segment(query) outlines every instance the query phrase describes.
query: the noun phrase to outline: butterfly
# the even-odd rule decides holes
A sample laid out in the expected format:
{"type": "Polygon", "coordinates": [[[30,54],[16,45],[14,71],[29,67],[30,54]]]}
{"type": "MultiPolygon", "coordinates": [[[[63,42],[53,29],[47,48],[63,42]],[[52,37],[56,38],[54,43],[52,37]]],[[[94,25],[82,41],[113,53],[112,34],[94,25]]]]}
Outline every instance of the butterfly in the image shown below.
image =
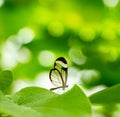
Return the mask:
{"type": "Polygon", "coordinates": [[[49,74],[49,78],[53,85],[57,87],[53,88],[49,89],[51,90],[54,90],[60,88],[64,89],[63,90],[67,87],[68,87],[67,82],[68,71],[68,67],[66,59],[63,57],[59,57],[59,59],[58,57],[54,63],[54,68],[50,70],[49,74]]]}

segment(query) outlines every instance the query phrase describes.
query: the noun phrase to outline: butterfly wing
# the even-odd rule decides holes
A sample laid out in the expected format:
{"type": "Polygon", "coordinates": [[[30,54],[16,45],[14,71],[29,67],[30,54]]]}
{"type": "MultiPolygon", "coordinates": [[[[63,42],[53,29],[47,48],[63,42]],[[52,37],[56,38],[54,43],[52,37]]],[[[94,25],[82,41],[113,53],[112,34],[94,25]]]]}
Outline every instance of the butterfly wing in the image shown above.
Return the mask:
{"type": "Polygon", "coordinates": [[[62,78],[60,77],[62,77],[60,72],[55,68],[53,69],[51,69],[49,75],[49,77],[51,81],[53,84],[54,85],[57,87],[59,86],[63,86],[63,82],[64,82],[62,78]]]}
{"type": "Polygon", "coordinates": [[[57,59],[56,60],[54,64],[54,68],[56,68],[60,73],[63,80],[63,86],[66,85],[67,81],[68,69],[67,61],[64,59],[66,58],[60,57],[57,59]]]}
{"type": "Polygon", "coordinates": [[[66,85],[67,81],[67,75],[68,71],[67,62],[63,57],[59,57],[58,60],[57,58],[54,64],[54,68],[50,70],[49,77],[51,81],[53,84],[54,85],[57,87],[55,88],[50,89],[53,90],[59,88],[63,88],[63,89],[68,86],[66,85]]]}

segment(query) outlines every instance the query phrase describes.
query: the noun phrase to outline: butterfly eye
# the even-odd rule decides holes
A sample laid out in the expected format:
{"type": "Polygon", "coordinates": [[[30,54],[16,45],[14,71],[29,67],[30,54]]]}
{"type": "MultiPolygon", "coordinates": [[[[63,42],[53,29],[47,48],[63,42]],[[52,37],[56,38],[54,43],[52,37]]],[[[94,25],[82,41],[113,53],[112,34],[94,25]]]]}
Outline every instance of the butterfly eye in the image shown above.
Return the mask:
{"type": "Polygon", "coordinates": [[[54,68],[50,70],[49,76],[50,80],[53,84],[53,85],[57,87],[50,89],[52,90],[60,88],[66,89],[64,88],[68,86],[66,85],[67,81],[67,73],[68,75],[67,71],[68,73],[67,61],[64,59],[66,58],[60,57],[57,59],[56,60],[54,64],[54,68]]]}

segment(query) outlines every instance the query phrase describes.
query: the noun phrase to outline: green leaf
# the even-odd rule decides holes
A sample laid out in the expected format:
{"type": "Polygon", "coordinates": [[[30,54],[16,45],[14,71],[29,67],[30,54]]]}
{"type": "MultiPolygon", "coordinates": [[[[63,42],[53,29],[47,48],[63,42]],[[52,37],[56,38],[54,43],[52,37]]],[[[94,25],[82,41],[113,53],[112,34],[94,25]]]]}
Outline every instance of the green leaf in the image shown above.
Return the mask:
{"type": "Polygon", "coordinates": [[[32,109],[28,107],[22,106],[16,105],[18,104],[13,103],[13,101],[12,101],[3,95],[1,91],[0,93],[0,112],[4,114],[2,115],[6,114],[4,115],[15,117],[22,117],[20,116],[29,117],[41,117],[39,113],[32,109]]]}
{"type": "Polygon", "coordinates": [[[106,104],[115,103],[120,103],[120,84],[113,86],[104,90],[98,92],[90,96],[90,99],[92,103],[106,104]]]}
{"type": "Polygon", "coordinates": [[[4,90],[8,88],[12,82],[13,77],[11,71],[7,70],[3,71],[0,71],[0,90],[4,91],[4,90]]]}
{"type": "Polygon", "coordinates": [[[48,90],[36,87],[30,87],[23,89],[17,93],[13,96],[13,100],[20,105],[23,105],[31,108],[35,110],[40,113],[41,113],[41,117],[91,117],[92,115],[90,102],[81,89],[76,85],[72,88],[72,89],[65,93],[61,95],[56,94],[48,90]]]}

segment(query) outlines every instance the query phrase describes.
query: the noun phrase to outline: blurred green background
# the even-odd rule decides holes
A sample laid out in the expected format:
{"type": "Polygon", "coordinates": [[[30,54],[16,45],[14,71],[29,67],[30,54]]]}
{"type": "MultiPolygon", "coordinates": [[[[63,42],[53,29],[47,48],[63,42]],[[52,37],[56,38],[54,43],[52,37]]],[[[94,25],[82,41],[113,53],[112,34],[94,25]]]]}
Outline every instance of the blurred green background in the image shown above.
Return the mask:
{"type": "Polygon", "coordinates": [[[43,87],[45,84],[47,85],[49,71],[53,66],[54,61],[57,57],[62,56],[66,58],[68,62],[69,66],[69,77],[77,80],[78,84],[82,84],[88,88],[101,85],[107,86],[111,86],[120,83],[120,22],[120,17],[119,13],[120,9],[120,1],[118,0],[79,0],[0,0],[0,70],[8,69],[12,70],[14,77],[14,81],[19,81],[18,84],[28,85],[29,84],[35,85],[39,85],[39,79],[43,80],[43,87]],[[21,82],[26,79],[26,83],[21,82]],[[47,80],[44,81],[45,77],[47,80]]]}
{"type": "Polygon", "coordinates": [[[49,71],[53,66],[54,62],[56,58],[62,56],[66,58],[69,66],[68,85],[76,83],[81,85],[85,87],[90,90],[95,87],[96,91],[98,86],[101,88],[108,87],[120,83],[120,14],[120,0],[0,0],[0,70],[4,70],[8,69],[12,70],[14,77],[12,92],[16,91],[23,87],[31,85],[35,85],[47,88],[51,88],[51,84],[49,80],[49,71]]]}

